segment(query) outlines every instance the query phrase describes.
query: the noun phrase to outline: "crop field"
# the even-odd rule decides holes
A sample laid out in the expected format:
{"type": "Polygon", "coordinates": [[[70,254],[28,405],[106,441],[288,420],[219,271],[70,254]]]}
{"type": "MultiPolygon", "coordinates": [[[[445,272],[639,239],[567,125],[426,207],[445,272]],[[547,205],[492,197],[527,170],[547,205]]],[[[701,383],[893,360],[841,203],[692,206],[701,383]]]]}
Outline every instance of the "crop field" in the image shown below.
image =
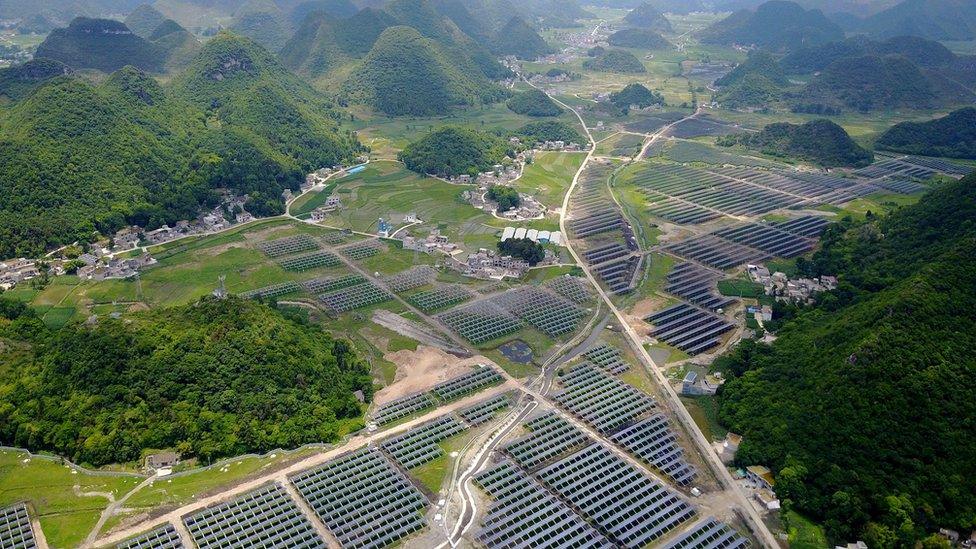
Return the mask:
{"type": "Polygon", "coordinates": [[[521,192],[532,196],[551,209],[560,207],[565,193],[574,175],[585,157],[585,153],[540,152],[533,157],[533,163],[526,167],[522,177],[515,183],[515,187],[521,192]]]}
{"type": "Polygon", "coordinates": [[[645,136],[625,133],[620,133],[609,138],[599,143],[596,149],[596,154],[606,156],[627,157],[631,157],[639,152],[643,144],[645,136]]]}

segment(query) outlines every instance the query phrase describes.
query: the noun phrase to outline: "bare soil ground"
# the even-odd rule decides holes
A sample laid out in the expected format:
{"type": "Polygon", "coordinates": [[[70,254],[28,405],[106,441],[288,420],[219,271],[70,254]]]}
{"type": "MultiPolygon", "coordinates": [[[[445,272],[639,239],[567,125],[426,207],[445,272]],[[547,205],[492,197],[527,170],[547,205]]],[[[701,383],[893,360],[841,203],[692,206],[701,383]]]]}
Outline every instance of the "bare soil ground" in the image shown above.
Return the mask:
{"type": "Polygon", "coordinates": [[[427,390],[436,384],[468,372],[475,364],[492,364],[491,360],[482,356],[461,359],[437,348],[419,344],[416,351],[402,350],[384,355],[384,359],[397,365],[397,372],[393,383],[375,394],[374,399],[375,404],[382,404],[409,394],[427,390]]]}

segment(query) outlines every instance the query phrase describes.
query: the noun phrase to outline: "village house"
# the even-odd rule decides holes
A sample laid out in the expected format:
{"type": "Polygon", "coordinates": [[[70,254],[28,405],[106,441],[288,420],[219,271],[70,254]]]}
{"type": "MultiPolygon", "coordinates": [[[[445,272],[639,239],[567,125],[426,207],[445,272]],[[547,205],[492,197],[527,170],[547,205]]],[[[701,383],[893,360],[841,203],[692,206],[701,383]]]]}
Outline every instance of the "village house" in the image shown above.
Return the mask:
{"type": "Polygon", "coordinates": [[[179,464],[180,460],[180,455],[174,452],[159,452],[161,453],[150,454],[145,457],[145,469],[152,471],[157,471],[161,469],[171,468],[179,464]]]}
{"type": "Polygon", "coordinates": [[[746,478],[756,484],[758,488],[772,491],[775,484],[775,480],[773,474],[767,467],[760,465],[753,465],[746,468],[746,478]]]}

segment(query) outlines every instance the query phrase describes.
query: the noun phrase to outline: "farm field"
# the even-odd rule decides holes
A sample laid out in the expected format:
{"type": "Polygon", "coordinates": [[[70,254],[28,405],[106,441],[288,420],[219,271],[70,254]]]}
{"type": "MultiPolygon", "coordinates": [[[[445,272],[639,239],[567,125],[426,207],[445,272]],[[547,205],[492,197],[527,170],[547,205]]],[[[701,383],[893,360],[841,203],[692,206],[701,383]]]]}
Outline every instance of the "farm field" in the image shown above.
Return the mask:
{"type": "Polygon", "coordinates": [[[532,196],[551,209],[560,208],[565,193],[574,176],[585,157],[585,153],[541,152],[533,156],[533,164],[526,166],[521,178],[513,185],[521,192],[532,196]]]}

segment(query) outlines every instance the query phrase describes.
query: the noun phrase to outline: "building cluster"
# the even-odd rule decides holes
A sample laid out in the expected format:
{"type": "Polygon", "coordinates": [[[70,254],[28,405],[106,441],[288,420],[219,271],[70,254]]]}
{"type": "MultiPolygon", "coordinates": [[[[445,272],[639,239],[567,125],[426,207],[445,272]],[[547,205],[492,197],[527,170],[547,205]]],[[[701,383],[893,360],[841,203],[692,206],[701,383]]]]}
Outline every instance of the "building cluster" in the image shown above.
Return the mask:
{"type": "Polygon", "coordinates": [[[475,278],[499,280],[507,277],[514,278],[520,278],[529,270],[530,264],[525,260],[501,254],[493,250],[483,248],[462,258],[457,255],[452,255],[448,266],[458,271],[465,276],[470,276],[475,278]]]}
{"type": "Polygon", "coordinates": [[[748,274],[752,281],[762,285],[766,295],[773,296],[776,300],[798,303],[810,303],[815,294],[835,289],[837,285],[836,277],[826,275],[815,278],[805,278],[789,279],[785,273],[779,272],[770,273],[769,269],[762,265],[750,265],[746,266],[748,274]]]}
{"type": "Polygon", "coordinates": [[[579,143],[571,142],[567,143],[560,140],[554,141],[536,142],[534,146],[535,150],[551,151],[577,152],[582,151],[582,147],[579,143]]]}
{"type": "Polygon", "coordinates": [[[153,265],[156,261],[150,254],[144,253],[132,258],[119,258],[106,255],[99,255],[92,253],[86,253],[79,256],[78,261],[85,263],[77,269],[77,276],[83,280],[89,280],[122,279],[131,277],[137,274],[140,269],[153,265]]]}
{"type": "Polygon", "coordinates": [[[401,241],[404,250],[415,251],[431,254],[439,252],[449,255],[453,254],[460,248],[455,244],[450,242],[446,236],[440,234],[439,229],[434,229],[425,237],[405,236],[401,241]]]}
{"type": "Polygon", "coordinates": [[[318,222],[324,220],[328,215],[342,208],[342,203],[340,197],[336,195],[329,196],[324,204],[318,207],[311,212],[311,221],[318,222]]]}
{"type": "Polygon", "coordinates": [[[711,379],[707,376],[700,376],[695,370],[689,370],[682,380],[681,390],[681,394],[687,396],[714,395],[721,384],[721,380],[711,379]]]}
{"type": "Polygon", "coordinates": [[[523,239],[528,239],[543,244],[563,245],[562,234],[560,231],[550,231],[533,229],[506,227],[503,231],[500,241],[505,241],[513,238],[518,240],[523,239]]]}
{"type": "Polygon", "coordinates": [[[40,276],[41,272],[40,268],[35,260],[24,258],[20,258],[0,262],[0,288],[7,290],[17,285],[18,283],[27,281],[40,276]]]}

